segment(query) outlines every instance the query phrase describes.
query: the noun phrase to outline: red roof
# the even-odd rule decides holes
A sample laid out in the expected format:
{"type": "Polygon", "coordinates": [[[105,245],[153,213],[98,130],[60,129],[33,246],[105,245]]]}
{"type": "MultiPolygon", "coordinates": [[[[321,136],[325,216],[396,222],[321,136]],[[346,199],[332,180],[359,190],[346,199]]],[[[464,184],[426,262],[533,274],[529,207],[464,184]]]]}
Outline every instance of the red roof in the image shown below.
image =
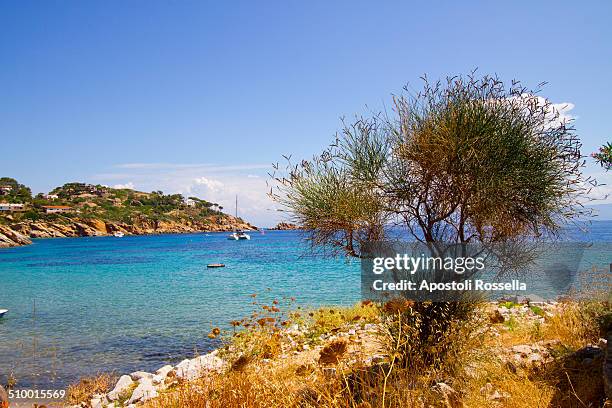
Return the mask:
{"type": "Polygon", "coordinates": [[[69,209],[72,207],[66,206],[43,206],[43,208],[54,209],[69,209]]]}

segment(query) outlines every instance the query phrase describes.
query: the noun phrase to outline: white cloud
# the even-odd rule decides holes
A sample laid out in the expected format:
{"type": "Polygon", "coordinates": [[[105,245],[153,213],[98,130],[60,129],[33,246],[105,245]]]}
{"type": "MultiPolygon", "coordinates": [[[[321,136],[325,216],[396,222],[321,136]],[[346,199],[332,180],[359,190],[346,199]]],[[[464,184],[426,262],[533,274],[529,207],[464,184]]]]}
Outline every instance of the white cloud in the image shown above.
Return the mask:
{"type": "Polygon", "coordinates": [[[195,179],[194,178],[195,183],[199,185],[203,185],[207,187],[209,190],[214,191],[218,191],[223,187],[223,183],[217,180],[207,179],[209,178],[204,177],[200,177],[195,179]]]}
{"type": "Polygon", "coordinates": [[[257,226],[273,226],[282,219],[283,214],[274,210],[275,204],[267,195],[269,188],[266,183],[268,171],[272,170],[271,164],[253,164],[231,165],[155,163],[128,163],[113,166],[117,171],[110,171],[92,176],[94,180],[108,184],[119,183],[123,186],[137,185],[139,190],[146,191],[161,190],[165,193],[179,193],[185,196],[195,196],[221,205],[227,213],[234,214],[236,195],[239,202],[238,215],[257,226]]]}
{"type": "Polygon", "coordinates": [[[134,183],[130,182],[123,184],[117,184],[113,185],[113,188],[118,189],[134,189],[134,183]]]}

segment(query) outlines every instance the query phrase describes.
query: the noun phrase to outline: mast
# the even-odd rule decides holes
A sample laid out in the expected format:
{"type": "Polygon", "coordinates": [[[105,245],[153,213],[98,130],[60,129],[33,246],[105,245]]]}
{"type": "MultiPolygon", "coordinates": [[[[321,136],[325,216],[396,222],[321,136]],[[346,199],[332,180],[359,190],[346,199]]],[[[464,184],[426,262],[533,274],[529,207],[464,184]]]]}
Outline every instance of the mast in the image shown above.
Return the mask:
{"type": "Polygon", "coordinates": [[[237,211],[238,203],[238,199],[236,194],[235,205],[235,218],[238,218],[238,214],[237,216],[238,213],[237,211]]]}

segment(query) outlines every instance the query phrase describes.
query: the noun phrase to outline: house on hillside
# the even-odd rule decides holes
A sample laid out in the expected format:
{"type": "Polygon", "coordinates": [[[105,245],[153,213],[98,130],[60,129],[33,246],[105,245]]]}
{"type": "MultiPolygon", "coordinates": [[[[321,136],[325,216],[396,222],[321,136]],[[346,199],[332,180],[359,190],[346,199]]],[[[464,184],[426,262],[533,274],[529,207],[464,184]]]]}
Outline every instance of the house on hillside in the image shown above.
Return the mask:
{"type": "Polygon", "coordinates": [[[43,206],[42,208],[44,209],[46,214],[62,213],[71,212],[72,208],[68,206],[43,206]]]}
{"type": "Polygon", "coordinates": [[[184,202],[185,206],[190,207],[196,207],[196,201],[192,199],[185,199],[184,202]]]}
{"type": "Polygon", "coordinates": [[[25,206],[24,204],[16,203],[0,203],[0,212],[20,212],[25,211],[25,206]]]}
{"type": "Polygon", "coordinates": [[[44,195],[44,198],[48,200],[54,200],[59,198],[60,197],[56,194],[48,194],[44,195]]]}
{"type": "Polygon", "coordinates": [[[8,185],[0,185],[0,195],[5,195],[9,194],[12,190],[12,186],[8,185]]]}

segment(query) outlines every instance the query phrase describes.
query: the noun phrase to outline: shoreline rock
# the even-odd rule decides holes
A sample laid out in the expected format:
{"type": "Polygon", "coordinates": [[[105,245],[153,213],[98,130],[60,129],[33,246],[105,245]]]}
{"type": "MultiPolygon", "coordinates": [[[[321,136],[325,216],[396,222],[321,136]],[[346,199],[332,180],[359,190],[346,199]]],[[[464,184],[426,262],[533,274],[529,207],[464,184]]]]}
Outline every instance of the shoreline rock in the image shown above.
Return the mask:
{"type": "Polygon", "coordinates": [[[4,225],[0,225],[0,248],[14,247],[15,246],[27,245],[32,243],[31,239],[27,236],[9,227],[4,225]]]}
{"type": "Polygon", "coordinates": [[[161,221],[145,219],[136,220],[130,224],[113,221],[106,221],[99,219],[88,219],[74,218],[63,222],[37,221],[20,222],[10,225],[0,225],[0,248],[14,247],[31,244],[31,238],[54,238],[77,237],[111,236],[118,231],[126,235],[141,235],[174,234],[202,232],[229,232],[235,230],[255,231],[257,227],[232,216],[226,215],[222,217],[217,217],[204,221],[161,221]]]}
{"type": "Polygon", "coordinates": [[[157,370],[155,374],[142,371],[137,371],[130,374],[121,376],[112,390],[106,394],[96,394],[89,403],[75,405],[68,408],[80,408],[84,406],[94,408],[103,408],[121,406],[132,407],[139,403],[145,402],[158,396],[161,391],[180,381],[190,381],[213,372],[222,372],[227,366],[226,362],[218,356],[218,349],[207,354],[190,359],[185,359],[175,366],[165,365],[157,370]]]}
{"type": "Polygon", "coordinates": [[[297,225],[291,223],[285,222],[280,222],[274,227],[269,230],[273,230],[282,231],[287,230],[300,230],[304,229],[297,225]]]}

